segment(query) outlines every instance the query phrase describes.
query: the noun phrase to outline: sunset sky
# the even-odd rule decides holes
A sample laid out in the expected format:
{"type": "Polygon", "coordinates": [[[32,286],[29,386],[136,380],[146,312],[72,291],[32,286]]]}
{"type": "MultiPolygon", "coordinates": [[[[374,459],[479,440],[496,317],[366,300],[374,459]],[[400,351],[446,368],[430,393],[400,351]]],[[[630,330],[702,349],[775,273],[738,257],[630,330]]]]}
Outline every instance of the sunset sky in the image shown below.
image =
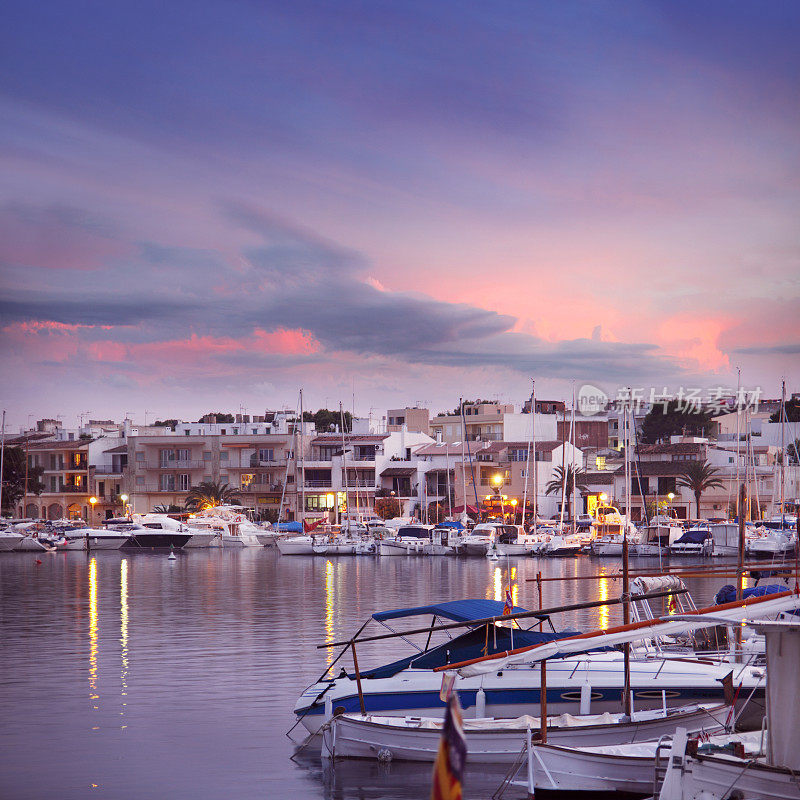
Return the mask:
{"type": "Polygon", "coordinates": [[[3,405],[13,426],[60,413],[70,427],[84,410],[96,418],[196,417],[206,411],[294,407],[301,385],[309,407],[355,405],[357,413],[382,415],[389,405],[424,403],[435,412],[455,405],[460,395],[522,403],[535,377],[539,396],[567,397],[573,381],[594,383],[613,395],[617,386],[732,386],[740,366],[744,383],[777,394],[782,376],[796,392],[800,382],[800,2],[762,2],[393,2],[45,2],[7,2],[0,31],[0,236],[3,405]]]}

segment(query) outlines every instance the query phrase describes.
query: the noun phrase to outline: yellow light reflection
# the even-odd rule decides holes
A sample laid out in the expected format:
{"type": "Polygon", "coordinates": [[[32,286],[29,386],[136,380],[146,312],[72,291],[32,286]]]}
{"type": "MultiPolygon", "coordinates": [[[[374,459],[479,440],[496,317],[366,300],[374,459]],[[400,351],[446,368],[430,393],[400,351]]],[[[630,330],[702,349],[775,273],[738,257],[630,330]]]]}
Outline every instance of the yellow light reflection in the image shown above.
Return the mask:
{"type": "MultiPolygon", "coordinates": [[[[599,616],[599,628],[605,628],[609,627],[610,617],[610,613],[609,606],[598,606],[599,616]]],[[[605,577],[599,578],[598,599],[602,601],[609,599],[609,580],[605,577]]]]}
{"type": "MultiPolygon", "coordinates": [[[[326,560],[326,567],[325,592],[326,593],[325,614],[325,620],[326,642],[332,642],[334,630],[333,618],[334,578],[334,567],[331,560],[326,560]]],[[[329,665],[333,662],[333,648],[328,648],[326,652],[326,664],[329,665]]]]}
{"type": "Polygon", "coordinates": [[[501,568],[496,567],[494,571],[494,601],[504,601],[502,573],[501,568]]]}
{"type": "Polygon", "coordinates": [[[515,566],[511,568],[511,580],[515,580],[517,576],[517,570],[516,566],[515,566]]]}
{"type": "MultiPolygon", "coordinates": [[[[92,557],[89,563],[89,640],[90,644],[89,661],[89,676],[90,698],[93,702],[98,700],[97,685],[98,663],[97,659],[98,651],[98,614],[97,591],[97,568],[96,559],[92,557]]],[[[96,710],[99,706],[95,705],[92,707],[96,710]]]]}
{"type": "MultiPolygon", "coordinates": [[[[120,617],[121,667],[121,694],[123,698],[127,696],[128,649],[128,568],[127,559],[122,559],[120,567],[120,602],[121,606],[120,617]]],[[[126,707],[126,702],[123,701],[122,706],[126,707]]],[[[124,715],[124,710],[120,715],[124,715]]]]}
{"type": "Polygon", "coordinates": [[[519,606],[519,591],[518,584],[514,583],[516,584],[512,584],[512,600],[515,607],[519,606]]]}

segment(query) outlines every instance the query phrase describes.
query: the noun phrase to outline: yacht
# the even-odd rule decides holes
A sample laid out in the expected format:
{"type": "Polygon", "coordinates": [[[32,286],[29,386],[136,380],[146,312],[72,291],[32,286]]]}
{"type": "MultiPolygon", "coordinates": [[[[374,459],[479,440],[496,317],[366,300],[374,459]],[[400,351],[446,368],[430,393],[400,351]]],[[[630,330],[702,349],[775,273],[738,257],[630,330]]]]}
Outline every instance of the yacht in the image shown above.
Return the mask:
{"type": "Polygon", "coordinates": [[[431,543],[434,526],[415,523],[415,524],[399,527],[394,538],[383,538],[378,543],[378,551],[381,556],[393,556],[415,554],[422,554],[424,546],[431,543]]]}
{"type": "Polygon", "coordinates": [[[161,530],[169,532],[190,533],[190,538],[183,547],[211,547],[218,536],[214,529],[206,529],[201,526],[189,526],[164,514],[152,513],[148,514],[133,514],[134,521],[150,530],[161,530]]]}
{"type": "Polygon", "coordinates": [[[711,531],[708,523],[701,521],[697,521],[677,539],[670,544],[669,550],[671,555],[680,556],[704,556],[708,555],[712,552],[713,544],[711,531]]]}
{"type": "Polygon", "coordinates": [[[506,527],[502,522],[485,522],[477,524],[469,533],[462,537],[458,549],[458,554],[466,556],[485,557],[490,549],[494,544],[506,527]]]}
{"type": "Polygon", "coordinates": [[[57,550],[118,550],[128,542],[129,538],[127,533],[106,528],[98,529],[86,527],[62,531],[62,538],[54,543],[57,550]]]}
{"type": "Polygon", "coordinates": [[[15,550],[25,538],[22,533],[6,530],[4,531],[0,531],[0,552],[9,552],[15,550]]]}

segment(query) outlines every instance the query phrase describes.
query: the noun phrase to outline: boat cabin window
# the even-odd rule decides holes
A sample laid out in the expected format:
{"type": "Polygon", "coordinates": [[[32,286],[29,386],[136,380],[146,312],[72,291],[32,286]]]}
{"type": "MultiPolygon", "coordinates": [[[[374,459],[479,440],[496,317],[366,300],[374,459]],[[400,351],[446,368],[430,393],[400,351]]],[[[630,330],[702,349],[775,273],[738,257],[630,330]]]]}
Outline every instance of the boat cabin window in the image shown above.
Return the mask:
{"type": "Polygon", "coordinates": [[[516,543],[517,539],[517,530],[515,526],[511,525],[505,525],[503,526],[498,526],[498,541],[501,543],[516,543]]]}
{"type": "Polygon", "coordinates": [[[422,527],[410,526],[400,527],[397,534],[398,538],[419,538],[430,539],[430,531],[422,527]]]}

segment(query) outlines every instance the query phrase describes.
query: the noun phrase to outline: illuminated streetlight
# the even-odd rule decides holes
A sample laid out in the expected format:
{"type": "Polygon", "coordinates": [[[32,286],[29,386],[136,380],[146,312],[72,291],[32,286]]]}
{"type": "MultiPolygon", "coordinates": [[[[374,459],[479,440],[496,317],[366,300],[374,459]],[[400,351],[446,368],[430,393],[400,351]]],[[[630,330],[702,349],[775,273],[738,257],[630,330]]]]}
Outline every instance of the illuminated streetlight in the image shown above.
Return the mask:
{"type": "Polygon", "coordinates": [[[602,493],[600,493],[599,498],[601,501],[605,503],[607,501],[608,497],[608,495],[604,492],[602,493]]]}
{"type": "Polygon", "coordinates": [[[98,501],[97,497],[93,496],[89,498],[89,502],[91,505],[91,516],[90,520],[94,518],[94,507],[95,505],[98,501]]]}

